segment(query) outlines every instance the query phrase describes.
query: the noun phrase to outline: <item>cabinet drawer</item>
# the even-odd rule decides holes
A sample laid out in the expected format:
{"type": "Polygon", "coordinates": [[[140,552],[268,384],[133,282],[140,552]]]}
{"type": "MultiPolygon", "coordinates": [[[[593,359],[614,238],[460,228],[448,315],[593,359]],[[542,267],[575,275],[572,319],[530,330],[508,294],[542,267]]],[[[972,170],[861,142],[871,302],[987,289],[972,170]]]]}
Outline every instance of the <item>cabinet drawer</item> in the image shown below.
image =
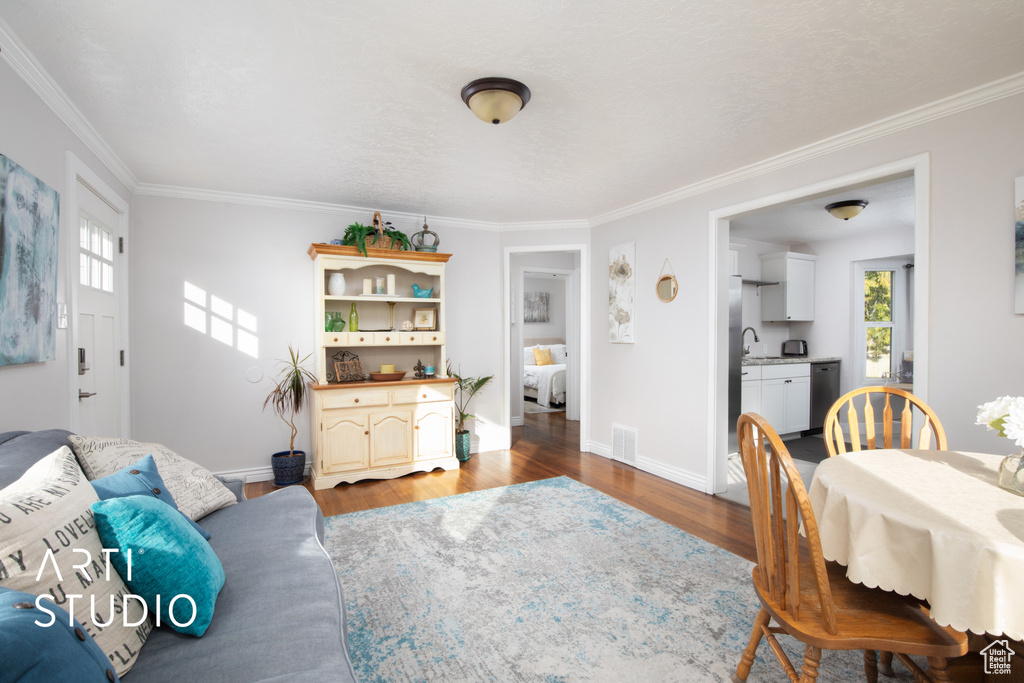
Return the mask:
{"type": "Polygon", "coordinates": [[[741,366],[741,381],[762,380],[762,366],[751,365],[749,366],[741,366]]]}
{"type": "Polygon", "coordinates": [[[771,379],[799,377],[810,377],[810,363],[795,363],[793,364],[767,365],[761,367],[762,379],[766,380],[771,379]]]}
{"type": "Polygon", "coordinates": [[[445,342],[444,332],[436,331],[428,331],[422,333],[423,339],[423,344],[428,345],[437,345],[444,344],[445,342]]]}
{"type": "Polygon", "coordinates": [[[395,331],[391,331],[389,332],[374,332],[373,335],[375,345],[397,345],[399,342],[399,337],[400,333],[395,331]]]}
{"type": "Polygon", "coordinates": [[[453,397],[453,384],[433,384],[431,385],[417,385],[394,388],[393,393],[393,404],[399,404],[418,403],[438,401],[450,401],[453,397]]]}
{"type": "Polygon", "coordinates": [[[348,332],[330,332],[323,335],[323,342],[324,346],[344,346],[348,344],[348,332]]]}
{"type": "Polygon", "coordinates": [[[347,345],[352,346],[369,346],[375,344],[374,335],[376,333],[368,332],[349,332],[347,345]]]}
{"type": "Polygon", "coordinates": [[[388,405],[388,390],[382,389],[369,389],[330,391],[322,398],[322,409],[345,408],[388,405]]]}
{"type": "Polygon", "coordinates": [[[404,345],[412,344],[413,345],[418,345],[422,344],[423,333],[419,332],[410,332],[406,331],[400,333],[400,343],[404,345]]]}

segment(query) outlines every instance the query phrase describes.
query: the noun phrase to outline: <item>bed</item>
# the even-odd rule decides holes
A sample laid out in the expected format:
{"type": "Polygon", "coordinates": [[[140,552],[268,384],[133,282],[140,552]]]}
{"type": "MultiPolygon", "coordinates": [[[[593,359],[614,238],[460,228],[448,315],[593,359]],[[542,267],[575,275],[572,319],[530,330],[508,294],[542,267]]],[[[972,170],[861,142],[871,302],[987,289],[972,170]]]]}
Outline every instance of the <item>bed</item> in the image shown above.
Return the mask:
{"type": "Polygon", "coordinates": [[[540,406],[549,407],[553,404],[564,404],[566,387],[566,348],[563,340],[558,338],[525,338],[523,352],[523,388],[524,396],[535,399],[540,406]],[[538,347],[550,349],[553,363],[549,365],[536,365],[533,350],[538,347]]]}

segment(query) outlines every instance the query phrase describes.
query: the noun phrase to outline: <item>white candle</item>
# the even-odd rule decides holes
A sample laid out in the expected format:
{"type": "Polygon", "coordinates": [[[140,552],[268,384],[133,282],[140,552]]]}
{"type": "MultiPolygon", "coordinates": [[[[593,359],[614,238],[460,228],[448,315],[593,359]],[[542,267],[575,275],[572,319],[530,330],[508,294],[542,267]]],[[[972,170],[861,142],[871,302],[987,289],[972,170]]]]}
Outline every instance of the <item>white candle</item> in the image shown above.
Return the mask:
{"type": "Polygon", "coordinates": [[[367,295],[371,294],[371,285],[372,287],[371,279],[367,278],[363,280],[363,295],[367,295]]]}
{"type": "Polygon", "coordinates": [[[387,274],[387,294],[391,296],[395,295],[396,291],[396,280],[394,274],[387,274]]]}

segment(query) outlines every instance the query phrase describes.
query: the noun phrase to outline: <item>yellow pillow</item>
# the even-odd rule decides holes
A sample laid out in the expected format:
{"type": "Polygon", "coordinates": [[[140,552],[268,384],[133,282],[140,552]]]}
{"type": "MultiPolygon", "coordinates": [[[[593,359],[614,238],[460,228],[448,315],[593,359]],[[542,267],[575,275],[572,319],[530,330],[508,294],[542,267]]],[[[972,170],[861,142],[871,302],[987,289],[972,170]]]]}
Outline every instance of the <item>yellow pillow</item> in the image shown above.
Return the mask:
{"type": "Polygon", "coordinates": [[[553,362],[550,348],[545,348],[535,347],[533,350],[535,362],[537,366],[551,365],[553,362]]]}

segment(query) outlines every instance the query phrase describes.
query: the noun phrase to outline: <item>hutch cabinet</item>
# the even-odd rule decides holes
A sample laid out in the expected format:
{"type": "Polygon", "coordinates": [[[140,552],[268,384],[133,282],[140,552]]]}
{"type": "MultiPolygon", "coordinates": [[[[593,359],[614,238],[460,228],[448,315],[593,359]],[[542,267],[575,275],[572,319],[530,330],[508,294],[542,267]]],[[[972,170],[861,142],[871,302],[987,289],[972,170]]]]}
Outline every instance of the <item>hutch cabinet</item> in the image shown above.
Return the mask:
{"type": "Polygon", "coordinates": [[[355,247],[313,243],[307,251],[314,263],[315,339],[315,384],[311,384],[312,454],[311,474],[315,490],[369,478],[384,479],[437,468],[455,469],[460,466],[454,454],[454,380],[446,376],[444,272],[450,254],[369,249],[366,257],[355,247]],[[338,383],[333,362],[346,350],[358,355],[364,373],[377,372],[385,363],[407,374],[395,381],[361,381],[338,383]],[[364,293],[364,280],[375,281],[378,277],[387,283],[385,294],[364,293]],[[415,364],[435,367],[435,377],[415,379],[415,364]],[[344,329],[327,331],[327,314],[345,322],[344,329]],[[329,287],[332,275],[341,274],[345,282],[344,291],[329,287]],[[352,330],[349,323],[353,305],[358,313],[358,329],[352,330]],[[404,321],[419,323],[418,329],[401,330],[404,321]],[[431,290],[428,297],[417,297],[412,293],[416,290],[431,290]]]}

